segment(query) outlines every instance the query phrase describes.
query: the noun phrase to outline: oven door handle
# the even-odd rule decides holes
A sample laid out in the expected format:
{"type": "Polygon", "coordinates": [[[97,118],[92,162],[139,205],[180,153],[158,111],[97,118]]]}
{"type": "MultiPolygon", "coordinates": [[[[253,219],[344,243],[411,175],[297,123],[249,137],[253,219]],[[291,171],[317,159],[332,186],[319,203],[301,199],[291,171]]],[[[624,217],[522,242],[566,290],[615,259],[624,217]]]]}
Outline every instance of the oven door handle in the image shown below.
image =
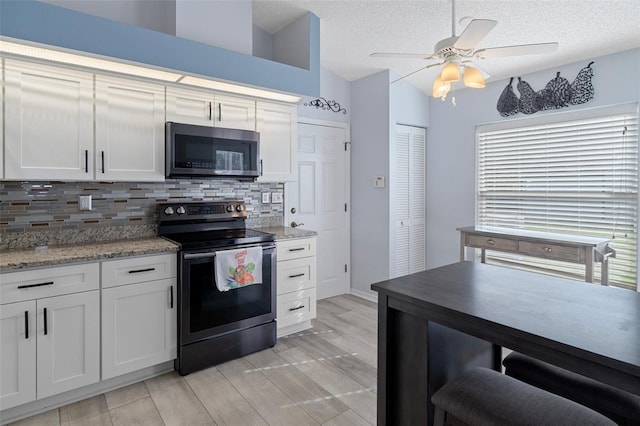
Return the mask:
{"type": "MultiPolygon", "coordinates": [[[[187,253],[183,254],[183,258],[186,260],[202,258],[212,258],[216,256],[216,251],[225,251],[223,250],[218,250],[210,252],[202,253],[187,253]]],[[[261,247],[265,250],[270,249],[274,249],[277,247],[274,245],[265,246],[257,245],[253,245],[249,246],[244,246],[239,248],[244,248],[261,247]]]]}

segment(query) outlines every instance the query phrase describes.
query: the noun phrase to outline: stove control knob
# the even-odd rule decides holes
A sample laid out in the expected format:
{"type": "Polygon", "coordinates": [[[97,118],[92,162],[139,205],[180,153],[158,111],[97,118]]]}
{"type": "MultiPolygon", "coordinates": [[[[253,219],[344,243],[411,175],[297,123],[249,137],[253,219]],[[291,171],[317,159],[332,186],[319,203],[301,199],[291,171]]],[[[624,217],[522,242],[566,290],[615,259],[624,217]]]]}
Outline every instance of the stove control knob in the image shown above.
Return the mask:
{"type": "Polygon", "coordinates": [[[242,212],[243,210],[243,206],[244,205],[240,204],[236,206],[236,211],[238,212],[242,212]]]}
{"type": "Polygon", "coordinates": [[[169,206],[164,209],[164,213],[169,216],[174,214],[174,212],[173,208],[169,206]]]}
{"type": "Polygon", "coordinates": [[[231,205],[227,205],[226,207],[226,211],[230,213],[233,212],[233,205],[229,204],[231,205]]]}
{"type": "Polygon", "coordinates": [[[186,213],[186,211],[184,207],[183,206],[179,206],[176,211],[178,215],[181,215],[186,213]]]}

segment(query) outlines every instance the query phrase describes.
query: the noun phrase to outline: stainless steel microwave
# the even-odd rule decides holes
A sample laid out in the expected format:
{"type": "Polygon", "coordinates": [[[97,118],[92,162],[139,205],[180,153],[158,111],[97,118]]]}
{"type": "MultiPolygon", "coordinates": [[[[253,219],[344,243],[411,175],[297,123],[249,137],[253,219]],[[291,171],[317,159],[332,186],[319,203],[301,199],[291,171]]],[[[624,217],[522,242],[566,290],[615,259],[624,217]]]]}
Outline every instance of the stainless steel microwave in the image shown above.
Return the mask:
{"type": "Polygon", "coordinates": [[[211,127],[171,122],[167,122],[165,131],[166,145],[166,164],[165,175],[169,178],[225,178],[254,179],[260,175],[259,145],[260,133],[253,131],[211,127]]]}

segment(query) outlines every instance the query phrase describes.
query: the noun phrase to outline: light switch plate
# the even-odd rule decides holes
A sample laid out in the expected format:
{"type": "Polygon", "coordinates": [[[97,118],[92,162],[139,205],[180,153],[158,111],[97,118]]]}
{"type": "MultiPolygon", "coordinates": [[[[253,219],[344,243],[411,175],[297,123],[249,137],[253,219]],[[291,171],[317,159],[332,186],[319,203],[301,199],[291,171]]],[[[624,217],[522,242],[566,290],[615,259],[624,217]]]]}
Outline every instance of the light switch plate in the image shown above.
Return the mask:
{"type": "Polygon", "coordinates": [[[280,192],[273,192],[272,194],[271,192],[271,197],[272,203],[283,203],[283,194],[280,192]]]}
{"type": "Polygon", "coordinates": [[[264,193],[262,193],[262,202],[263,204],[267,204],[270,203],[270,193],[266,192],[264,193]]]}
{"type": "Polygon", "coordinates": [[[82,195],[78,197],[78,209],[81,211],[87,211],[91,210],[92,206],[92,199],[91,195],[82,195]]]}

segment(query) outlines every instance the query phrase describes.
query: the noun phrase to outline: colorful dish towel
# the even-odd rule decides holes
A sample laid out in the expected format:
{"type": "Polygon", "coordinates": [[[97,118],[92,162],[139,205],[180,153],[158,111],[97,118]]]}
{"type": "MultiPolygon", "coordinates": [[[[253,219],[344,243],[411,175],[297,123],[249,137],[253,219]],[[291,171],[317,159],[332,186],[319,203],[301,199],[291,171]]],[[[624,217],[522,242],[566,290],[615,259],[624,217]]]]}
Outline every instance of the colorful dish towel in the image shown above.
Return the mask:
{"type": "Polygon", "coordinates": [[[220,293],[250,285],[262,283],[262,247],[252,247],[233,250],[217,251],[215,259],[215,269],[216,285],[220,293]]]}

